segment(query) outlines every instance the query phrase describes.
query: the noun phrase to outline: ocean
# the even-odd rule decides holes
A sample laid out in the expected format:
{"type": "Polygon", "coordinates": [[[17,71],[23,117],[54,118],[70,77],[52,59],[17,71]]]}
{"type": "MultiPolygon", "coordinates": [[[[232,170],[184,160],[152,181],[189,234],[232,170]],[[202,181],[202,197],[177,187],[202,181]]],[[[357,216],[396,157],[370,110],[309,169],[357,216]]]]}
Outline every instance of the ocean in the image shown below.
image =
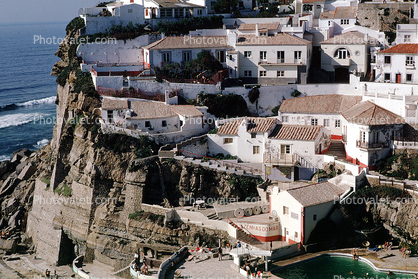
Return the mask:
{"type": "Polygon", "coordinates": [[[57,85],[55,81],[56,77],[50,75],[53,64],[60,59],[53,54],[59,49],[58,38],[64,38],[66,23],[48,24],[6,25],[0,25],[1,38],[0,43],[0,128],[0,161],[9,159],[13,152],[22,148],[36,150],[46,145],[52,137],[56,110],[55,104],[57,85]]]}

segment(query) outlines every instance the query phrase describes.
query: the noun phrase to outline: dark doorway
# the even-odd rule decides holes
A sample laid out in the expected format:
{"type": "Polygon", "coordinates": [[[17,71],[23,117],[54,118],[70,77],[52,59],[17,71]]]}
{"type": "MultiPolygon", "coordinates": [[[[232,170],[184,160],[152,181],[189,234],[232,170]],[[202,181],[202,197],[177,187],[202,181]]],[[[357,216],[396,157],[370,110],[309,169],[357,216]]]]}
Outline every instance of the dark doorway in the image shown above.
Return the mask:
{"type": "Polygon", "coordinates": [[[341,68],[335,68],[335,82],[340,83],[349,83],[349,73],[348,68],[344,67],[339,67],[341,68]]]}
{"type": "Polygon", "coordinates": [[[401,83],[401,74],[396,74],[396,83],[401,83]]]}
{"type": "Polygon", "coordinates": [[[59,259],[57,263],[58,266],[61,265],[71,264],[74,259],[76,258],[75,249],[76,246],[68,236],[67,234],[62,231],[61,238],[60,248],[59,253],[59,259]]]}

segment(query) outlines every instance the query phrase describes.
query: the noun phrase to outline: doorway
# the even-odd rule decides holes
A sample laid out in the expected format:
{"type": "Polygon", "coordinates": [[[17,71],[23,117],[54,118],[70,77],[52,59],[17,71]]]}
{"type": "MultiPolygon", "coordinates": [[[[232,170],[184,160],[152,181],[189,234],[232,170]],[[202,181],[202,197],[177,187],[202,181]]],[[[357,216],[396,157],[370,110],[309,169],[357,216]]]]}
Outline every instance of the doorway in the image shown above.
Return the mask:
{"type": "Polygon", "coordinates": [[[337,67],[339,68],[335,68],[335,82],[340,83],[349,83],[349,74],[348,67],[337,67]]]}
{"type": "Polygon", "coordinates": [[[401,83],[401,74],[396,74],[396,83],[401,83]]]}

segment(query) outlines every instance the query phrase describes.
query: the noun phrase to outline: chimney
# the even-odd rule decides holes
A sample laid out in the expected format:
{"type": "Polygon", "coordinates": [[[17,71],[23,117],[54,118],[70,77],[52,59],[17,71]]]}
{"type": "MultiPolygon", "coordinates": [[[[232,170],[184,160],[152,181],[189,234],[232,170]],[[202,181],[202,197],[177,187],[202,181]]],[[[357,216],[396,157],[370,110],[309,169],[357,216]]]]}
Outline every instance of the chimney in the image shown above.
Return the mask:
{"type": "Polygon", "coordinates": [[[367,32],[365,35],[364,33],[364,41],[367,43],[369,39],[368,36],[367,32]]]}
{"type": "Polygon", "coordinates": [[[168,105],[169,105],[170,101],[169,103],[169,92],[167,89],[165,92],[165,104],[168,105]]]}

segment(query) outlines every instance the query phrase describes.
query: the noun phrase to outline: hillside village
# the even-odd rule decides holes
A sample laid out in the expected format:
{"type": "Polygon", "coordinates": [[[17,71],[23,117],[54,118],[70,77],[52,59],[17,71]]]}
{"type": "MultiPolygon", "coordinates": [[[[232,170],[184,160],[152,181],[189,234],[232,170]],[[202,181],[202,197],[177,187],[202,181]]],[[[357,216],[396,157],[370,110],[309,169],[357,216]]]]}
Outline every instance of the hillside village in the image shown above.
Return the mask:
{"type": "MultiPolygon", "coordinates": [[[[320,225],[329,220],[338,224],[343,218],[343,210],[338,206],[366,185],[377,185],[388,179],[376,171],[379,164],[393,154],[405,151],[416,152],[418,139],[418,74],[415,62],[418,58],[418,11],[416,3],[383,1],[361,2],[345,0],[327,1],[303,0],[260,3],[256,1],[237,1],[237,6],[220,6],[221,0],[120,0],[80,9],[76,21],[84,23],[75,36],[108,39],[97,43],[79,44],[74,52],[79,61],[82,74],[91,77],[93,86],[100,96],[100,107],[94,108],[100,120],[100,131],[106,135],[126,135],[141,140],[145,137],[159,145],[158,160],[151,169],[142,161],[133,160],[125,174],[127,181],[110,192],[119,198],[119,205],[107,208],[107,216],[126,216],[138,211],[165,216],[165,222],[182,222],[186,225],[224,232],[234,244],[243,243],[227,251],[236,265],[242,267],[248,255],[267,271],[272,260],[299,254],[319,239],[320,225]],[[257,180],[257,197],[247,195],[245,201],[227,203],[210,203],[206,197],[196,195],[188,198],[167,197],[162,168],[168,168],[182,168],[181,177],[190,177],[176,185],[176,193],[191,193],[179,187],[181,183],[190,183],[201,192],[205,181],[225,174],[243,183],[249,179],[257,180]],[[146,170],[156,172],[153,184],[162,184],[148,193],[152,198],[145,199],[145,186],[150,177],[139,172],[146,170]],[[185,27],[197,18],[211,18],[213,24],[204,24],[208,29],[189,30],[185,27]],[[109,39],[113,34],[118,40],[109,39]]],[[[35,204],[27,220],[34,242],[45,243],[45,235],[37,227],[45,222],[56,228],[58,220],[41,204],[35,204]]],[[[174,258],[183,255],[184,248],[179,253],[162,262],[156,276],[163,278],[174,258]]],[[[54,189],[66,181],[59,179],[60,165],[56,162],[50,184],[54,189]]],[[[80,183],[72,183],[73,194],[98,195],[80,183]]],[[[416,181],[391,181],[402,185],[402,190],[415,195],[416,181]]],[[[156,258],[158,253],[144,244],[139,250],[150,253],[145,257],[156,258]]],[[[45,247],[44,256],[57,261],[62,252],[49,253],[45,247]]],[[[37,180],[35,192],[43,191],[46,185],[37,180]]],[[[145,278],[136,271],[132,265],[130,269],[132,277],[145,278]]],[[[53,71],[66,74],[59,61],[53,71]]],[[[236,198],[231,190],[222,198],[236,198]]],[[[68,119],[76,117],[69,110],[68,119]]],[[[247,274],[246,269],[239,269],[240,273],[247,274]]],[[[95,168],[94,164],[87,164],[87,168],[95,168]]],[[[83,274],[80,266],[74,269],[83,274]]],[[[63,240],[56,240],[58,248],[63,240]]]]}

